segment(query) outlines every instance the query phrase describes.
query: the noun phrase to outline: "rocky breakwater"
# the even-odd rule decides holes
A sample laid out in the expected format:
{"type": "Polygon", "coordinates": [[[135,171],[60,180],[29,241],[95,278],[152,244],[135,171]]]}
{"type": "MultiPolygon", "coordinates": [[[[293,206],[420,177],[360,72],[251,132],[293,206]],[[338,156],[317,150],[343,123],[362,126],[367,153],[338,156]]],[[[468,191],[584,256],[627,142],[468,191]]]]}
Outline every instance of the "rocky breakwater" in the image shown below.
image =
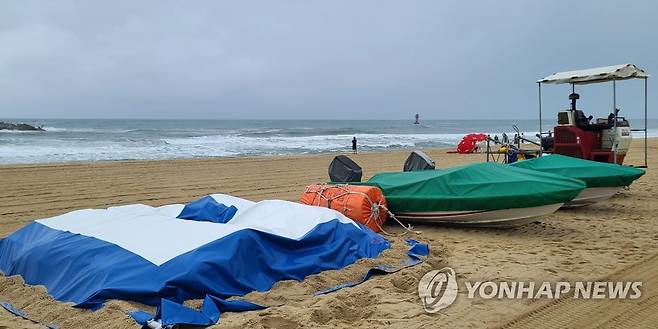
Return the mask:
{"type": "Polygon", "coordinates": [[[28,124],[22,123],[15,124],[13,123],[0,122],[0,130],[5,130],[26,131],[46,131],[42,128],[37,126],[36,127],[28,124]]]}

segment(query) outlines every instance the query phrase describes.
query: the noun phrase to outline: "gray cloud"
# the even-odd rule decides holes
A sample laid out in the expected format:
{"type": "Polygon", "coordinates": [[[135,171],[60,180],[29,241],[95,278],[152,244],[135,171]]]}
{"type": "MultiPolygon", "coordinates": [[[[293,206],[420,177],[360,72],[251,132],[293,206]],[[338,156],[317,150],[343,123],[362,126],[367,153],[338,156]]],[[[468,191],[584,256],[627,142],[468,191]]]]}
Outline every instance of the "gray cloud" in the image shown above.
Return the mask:
{"type": "MultiPolygon", "coordinates": [[[[632,62],[652,73],[658,72],[655,13],[658,6],[649,0],[631,5],[613,1],[579,2],[492,1],[473,2],[406,1],[255,1],[233,2],[97,1],[2,2],[0,12],[0,117],[61,118],[301,118],[384,119],[407,118],[419,111],[425,118],[534,118],[536,114],[536,79],[557,71],[632,62]]],[[[611,107],[610,86],[582,87],[583,107],[604,116],[611,107]]],[[[640,117],[641,84],[629,81],[620,88],[620,103],[630,117],[640,117]]],[[[546,91],[547,110],[566,106],[568,87],[554,87],[546,91]]],[[[654,105],[658,96],[655,92],[650,101],[654,105]]]]}

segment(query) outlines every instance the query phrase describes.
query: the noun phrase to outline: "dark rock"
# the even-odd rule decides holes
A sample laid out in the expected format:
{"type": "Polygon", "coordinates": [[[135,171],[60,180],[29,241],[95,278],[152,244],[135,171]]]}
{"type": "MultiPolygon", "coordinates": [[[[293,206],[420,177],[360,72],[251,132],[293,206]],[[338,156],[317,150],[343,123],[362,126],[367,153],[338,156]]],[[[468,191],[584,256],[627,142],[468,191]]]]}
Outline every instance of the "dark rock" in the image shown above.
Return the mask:
{"type": "Polygon", "coordinates": [[[22,123],[16,124],[10,123],[0,122],[0,130],[7,130],[28,131],[45,131],[44,129],[40,127],[36,127],[31,125],[22,123]]]}

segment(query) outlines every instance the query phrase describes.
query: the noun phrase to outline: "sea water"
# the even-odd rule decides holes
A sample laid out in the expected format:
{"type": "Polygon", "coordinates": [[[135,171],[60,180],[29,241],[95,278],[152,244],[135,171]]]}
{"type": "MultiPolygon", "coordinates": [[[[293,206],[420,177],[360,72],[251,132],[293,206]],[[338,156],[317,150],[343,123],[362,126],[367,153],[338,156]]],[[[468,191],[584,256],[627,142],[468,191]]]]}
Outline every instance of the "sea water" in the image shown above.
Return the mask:
{"type": "MultiPolygon", "coordinates": [[[[0,164],[20,164],[81,161],[143,160],[262,155],[281,155],[347,152],[351,150],[351,139],[356,136],[360,151],[405,150],[431,148],[454,147],[466,133],[480,132],[501,136],[506,132],[511,139],[514,133],[512,125],[516,124],[528,139],[538,131],[537,120],[426,120],[417,125],[411,120],[341,121],[309,120],[128,120],[0,119],[6,122],[22,122],[44,127],[45,132],[28,132],[0,131],[0,164]]],[[[658,120],[649,120],[649,136],[658,137],[658,120]]],[[[554,123],[547,121],[543,127],[546,132],[554,123]]],[[[639,125],[643,120],[632,120],[631,124],[639,125]]]]}

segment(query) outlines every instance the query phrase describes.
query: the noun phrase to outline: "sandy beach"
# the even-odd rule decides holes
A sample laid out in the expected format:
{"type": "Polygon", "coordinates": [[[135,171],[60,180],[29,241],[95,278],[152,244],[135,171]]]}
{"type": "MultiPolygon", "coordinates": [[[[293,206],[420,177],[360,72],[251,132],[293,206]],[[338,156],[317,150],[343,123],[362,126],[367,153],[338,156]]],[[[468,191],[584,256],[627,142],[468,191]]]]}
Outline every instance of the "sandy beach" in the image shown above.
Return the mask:
{"type": "MultiPolygon", "coordinates": [[[[405,233],[397,224],[389,223],[386,230],[392,233],[393,248],[374,260],[363,260],[341,271],[331,271],[311,276],[302,282],[279,282],[270,292],[249,294],[245,298],[273,307],[260,311],[223,314],[218,327],[282,327],[369,328],[373,327],[424,328],[441,326],[463,328],[502,327],[546,328],[563,327],[593,328],[598,326],[635,328],[656,326],[658,319],[658,226],[656,222],[658,173],[658,140],[652,139],[649,146],[649,169],[645,176],[608,202],[573,210],[562,210],[543,218],[543,222],[512,229],[476,229],[415,225],[420,234],[405,233]],[[452,306],[438,313],[429,314],[424,311],[417,294],[418,280],[426,271],[451,266],[461,280],[592,281],[605,278],[643,281],[643,297],[637,300],[523,300],[465,298],[466,291],[460,287],[460,295],[452,306]],[[403,258],[404,248],[402,240],[405,235],[430,244],[431,256],[425,263],[385,276],[375,277],[361,285],[315,298],[313,292],[362,275],[371,265],[397,262],[403,258]]],[[[174,203],[184,203],[209,193],[225,193],[257,201],[267,199],[297,200],[306,185],[326,181],[328,165],[334,154],[321,155],[158,161],[138,161],[7,166],[0,166],[0,236],[5,236],[33,220],[84,208],[104,208],[112,205],[141,203],[155,206],[174,203]]],[[[9,302],[40,322],[56,324],[60,328],[138,328],[125,312],[142,306],[120,301],[112,301],[95,313],[53,301],[42,287],[25,286],[19,277],[0,277],[0,301],[9,302]]],[[[363,167],[365,179],[379,171],[400,171],[408,151],[349,155],[363,167]]],[[[466,155],[447,154],[445,150],[428,150],[440,168],[484,160],[483,154],[466,155]]],[[[39,328],[43,327],[0,310],[0,328],[39,328]]],[[[635,140],[626,164],[642,164],[642,141],[635,140]]]]}

